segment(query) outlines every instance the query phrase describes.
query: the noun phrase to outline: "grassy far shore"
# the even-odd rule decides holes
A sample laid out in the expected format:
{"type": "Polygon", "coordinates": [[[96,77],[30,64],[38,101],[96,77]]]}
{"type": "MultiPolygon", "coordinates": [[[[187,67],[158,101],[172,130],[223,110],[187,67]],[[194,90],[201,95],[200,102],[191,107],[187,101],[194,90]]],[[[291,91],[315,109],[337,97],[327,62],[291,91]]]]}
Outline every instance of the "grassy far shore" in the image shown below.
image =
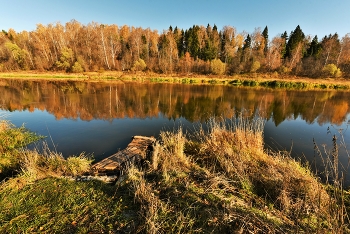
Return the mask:
{"type": "Polygon", "coordinates": [[[22,146],[36,140],[40,137],[22,128],[17,128],[2,119],[0,126],[0,173],[1,177],[0,192],[0,233],[183,233],[349,233],[349,191],[343,189],[335,168],[327,172],[335,183],[331,185],[322,183],[309,169],[293,159],[285,152],[270,153],[263,150],[263,119],[248,120],[241,116],[230,121],[210,120],[208,133],[199,128],[193,135],[185,135],[181,129],[161,133],[159,139],[162,144],[156,147],[158,154],[138,166],[131,166],[123,177],[114,185],[92,180],[83,182],[71,181],[65,176],[77,176],[89,171],[91,160],[83,154],[65,159],[58,153],[46,149],[41,153],[23,149],[22,146]]]}
{"type": "Polygon", "coordinates": [[[343,78],[313,78],[299,77],[276,73],[258,74],[253,73],[230,76],[202,75],[188,74],[184,75],[174,74],[169,75],[165,74],[148,73],[142,72],[128,72],[106,71],[93,72],[75,73],[43,72],[35,72],[29,71],[27,72],[20,72],[0,73],[0,78],[30,79],[39,80],[45,79],[48,80],[66,80],[89,81],[127,81],[150,82],[166,82],[173,83],[196,84],[223,84],[241,86],[256,86],[276,88],[309,89],[337,89],[350,90],[350,80],[343,78]]]}

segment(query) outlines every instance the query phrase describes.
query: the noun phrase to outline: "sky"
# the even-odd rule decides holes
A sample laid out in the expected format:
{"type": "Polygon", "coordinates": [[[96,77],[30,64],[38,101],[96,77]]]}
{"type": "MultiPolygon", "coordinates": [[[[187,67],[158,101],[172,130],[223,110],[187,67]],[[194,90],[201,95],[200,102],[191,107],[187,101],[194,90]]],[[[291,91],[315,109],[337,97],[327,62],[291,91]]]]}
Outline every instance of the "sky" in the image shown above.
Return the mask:
{"type": "Polygon", "coordinates": [[[64,24],[74,19],[84,25],[93,22],[104,24],[115,24],[119,26],[125,25],[153,29],[161,33],[170,26],[186,30],[194,25],[216,25],[219,30],[228,25],[235,27],[238,32],[252,33],[257,28],[268,27],[269,38],[280,35],[285,31],[290,34],[299,24],[305,35],[316,36],[320,39],[326,35],[337,33],[341,37],[350,32],[350,0],[229,0],[124,0],[17,0],[0,0],[0,30],[7,30],[11,28],[18,32],[25,30],[33,31],[39,23],[45,25],[59,23],[64,24]]]}

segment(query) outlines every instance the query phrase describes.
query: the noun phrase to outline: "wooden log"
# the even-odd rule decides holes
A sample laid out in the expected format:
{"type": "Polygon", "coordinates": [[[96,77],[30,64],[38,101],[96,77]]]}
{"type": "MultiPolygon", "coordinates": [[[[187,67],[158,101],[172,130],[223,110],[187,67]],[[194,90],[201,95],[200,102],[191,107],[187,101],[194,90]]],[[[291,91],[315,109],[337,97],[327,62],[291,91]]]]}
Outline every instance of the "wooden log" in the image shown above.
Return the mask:
{"type": "Polygon", "coordinates": [[[147,155],[147,151],[150,149],[150,145],[153,145],[156,141],[155,137],[134,136],[129,144],[125,149],[114,154],[93,165],[91,169],[93,174],[102,174],[100,173],[112,174],[121,173],[133,163],[137,163],[144,159],[146,159],[147,155]]]}

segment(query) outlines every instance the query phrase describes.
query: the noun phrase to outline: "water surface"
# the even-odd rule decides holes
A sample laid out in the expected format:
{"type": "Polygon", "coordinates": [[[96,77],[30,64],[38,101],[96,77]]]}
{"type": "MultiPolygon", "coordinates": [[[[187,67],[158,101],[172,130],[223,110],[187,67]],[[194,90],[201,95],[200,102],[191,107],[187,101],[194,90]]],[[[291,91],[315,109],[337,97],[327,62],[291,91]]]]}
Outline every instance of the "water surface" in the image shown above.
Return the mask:
{"type": "MultiPolygon", "coordinates": [[[[333,135],[337,135],[339,145],[342,136],[349,149],[350,137],[347,129],[350,122],[350,92],[332,90],[328,91],[300,91],[280,89],[250,88],[230,86],[210,85],[193,85],[125,82],[83,82],[61,81],[33,81],[0,79],[0,114],[18,126],[24,123],[26,127],[39,134],[47,136],[46,140],[51,149],[62,153],[65,157],[85,152],[93,155],[97,161],[125,147],[133,135],[158,136],[160,131],[176,129],[180,124],[187,131],[192,132],[194,127],[214,116],[229,118],[240,112],[244,112],[249,118],[258,115],[266,119],[264,132],[265,144],[266,149],[291,151],[293,156],[309,161],[312,166],[318,164],[322,161],[315,155],[313,138],[321,150],[324,144],[327,150],[331,149],[333,135]]],[[[344,147],[340,147],[340,161],[345,168],[348,163],[348,156],[344,147]]]]}

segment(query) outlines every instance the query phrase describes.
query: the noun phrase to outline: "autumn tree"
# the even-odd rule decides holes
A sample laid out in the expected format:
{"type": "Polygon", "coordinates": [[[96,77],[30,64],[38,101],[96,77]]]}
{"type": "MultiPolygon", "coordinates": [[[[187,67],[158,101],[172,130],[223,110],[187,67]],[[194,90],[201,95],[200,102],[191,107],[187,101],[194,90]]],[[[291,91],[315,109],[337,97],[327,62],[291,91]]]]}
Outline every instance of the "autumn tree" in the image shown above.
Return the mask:
{"type": "Polygon", "coordinates": [[[109,60],[108,55],[107,43],[108,43],[106,38],[105,37],[105,27],[102,23],[100,26],[100,34],[101,38],[100,36],[101,42],[100,46],[102,49],[101,48],[102,53],[102,57],[103,56],[106,67],[110,70],[111,69],[109,60]]]}
{"type": "Polygon", "coordinates": [[[221,54],[221,58],[226,64],[226,69],[229,74],[236,73],[240,72],[239,71],[239,67],[241,60],[241,54],[239,54],[239,51],[241,51],[243,43],[244,43],[244,36],[241,34],[237,33],[235,28],[231,26],[226,26],[223,28],[222,35],[221,54]]]}
{"type": "Polygon", "coordinates": [[[35,62],[36,67],[40,70],[48,70],[52,68],[57,60],[53,54],[55,53],[51,50],[53,49],[52,42],[52,40],[49,40],[49,36],[48,32],[47,27],[41,24],[38,24],[36,29],[31,35],[33,39],[33,44],[36,56],[35,57],[35,62]]]}
{"type": "Polygon", "coordinates": [[[26,61],[27,52],[19,47],[18,48],[17,44],[9,42],[7,42],[6,41],[5,46],[10,52],[14,61],[15,61],[18,67],[18,68],[22,69],[26,69],[27,66],[26,61]]]}
{"type": "Polygon", "coordinates": [[[346,34],[341,40],[341,46],[338,58],[337,59],[337,64],[335,65],[339,65],[339,66],[343,72],[348,74],[349,76],[350,74],[350,34],[346,34]]]}
{"type": "Polygon", "coordinates": [[[61,52],[60,59],[57,61],[56,62],[57,67],[60,69],[67,71],[67,72],[70,71],[72,65],[74,60],[74,54],[72,49],[70,48],[64,47],[61,52]]]}
{"type": "Polygon", "coordinates": [[[321,45],[322,49],[321,54],[322,57],[324,62],[324,66],[330,63],[336,64],[337,63],[337,59],[339,55],[341,46],[340,43],[340,41],[336,32],[335,34],[326,36],[322,39],[321,45]]]}
{"type": "Polygon", "coordinates": [[[162,32],[164,33],[160,36],[159,45],[160,54],[159,59],[159,65],[162,72],[167,73],[172,73],[174,68],[174,63],[175,65],[178,58],[178,56],[177,43],[176,43],[173,32],[169,29],[168,31],[162,32]]]}
{"type": "Polygon", "coordinates": [[[131,30],[129,39],[130,47],[131,52],[132,50],[133,60],[135,61],[139,59],[141,54],[142,44],[142,36],[143,32],[142,28],[138,27],[139,28],[132,27],[131,30]]]}
{"type": "Polygon", "coordinates": [[[284,38],[277,36],[278,37],[274,37],[269,44],[266,56],[266,65],[269,71],[274,71],[280,67],[282,66],[283,51],[285,48],[285,44],[286,42],[284,38]]]}
{"type": "Polygon", "coordinates": [[[221,55],[221,59],[226,63],[228,63],[232,58],[236,56],[236,54],[238,47],[236,37],[236,30],[234,27],[230,26],[224,26],[222,33],[221,55]]]}
{"type": "Polygon", "coordinates": [[[29,32],[25,31],[22,31],[22,32],[18,34],[18,40],[17,42],[22,49],[23,53],[27,54],[26,55],[27,65],[26,69],[36,69],[34,57],[34,53],[33,46],[32,38],[29,32]]]}
{"type": "Polygon", "coordinates": [[[159,51],[158,42],[159,36],[157,30],[152,30],[154,31],[150,31],[149,44],[148,43],[149,50],[148,48],[149,54],[149,59],[147,63],[147,68],[151,70],[152,71],[157,71],[159,68],[158,57],[159,59],[159,51]]]}
{"type": "Polygon", "coordinates": [[[252,72],[256,72],[256,70],[260,68],[261,65],[265,64],[265,40],[264,36],[261,32],[260,28],[256,28],[252,34],[251,37],[251,53],[250,57],[251,61],[250,70],[252,72]]]}

